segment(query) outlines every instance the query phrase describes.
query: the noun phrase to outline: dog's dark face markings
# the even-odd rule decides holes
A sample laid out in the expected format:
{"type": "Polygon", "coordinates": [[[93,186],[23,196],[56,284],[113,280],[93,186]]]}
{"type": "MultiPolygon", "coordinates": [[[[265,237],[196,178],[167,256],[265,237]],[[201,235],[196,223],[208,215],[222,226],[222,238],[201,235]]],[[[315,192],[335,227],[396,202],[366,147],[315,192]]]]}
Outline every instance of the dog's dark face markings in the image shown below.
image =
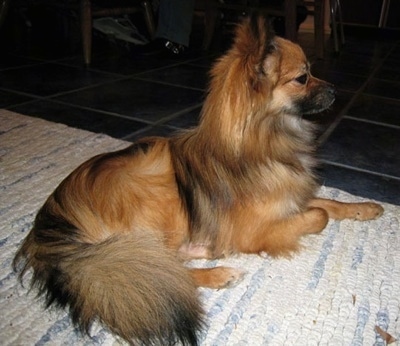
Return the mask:
{"type": "Polygon", "coordinates": [[[302,96],[294,102],[295,107],[297,108],[299,113],[304,114],[311,114],[320,112],[326,109],[334,102],[335,98],[336,91],[333,85],[324,81],[318,79],[312,76],[309,70],[308,65],[305,73],[294,79],[294,83],[298,83],[300,88],[304,88],[305,92],[302,96]]]}

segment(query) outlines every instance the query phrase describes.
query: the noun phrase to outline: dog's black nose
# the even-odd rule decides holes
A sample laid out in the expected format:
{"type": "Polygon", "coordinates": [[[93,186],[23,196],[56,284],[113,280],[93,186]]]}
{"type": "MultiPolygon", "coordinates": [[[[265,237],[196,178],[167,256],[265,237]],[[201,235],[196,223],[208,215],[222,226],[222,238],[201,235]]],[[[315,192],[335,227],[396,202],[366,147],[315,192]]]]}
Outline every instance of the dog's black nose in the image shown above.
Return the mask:
{"type": "Polygon", "coordinates": [[[329,84],[328,87],[327,92],[333,96],[335,96],[337,92],[337,90],[333,84],[329,84]]]}

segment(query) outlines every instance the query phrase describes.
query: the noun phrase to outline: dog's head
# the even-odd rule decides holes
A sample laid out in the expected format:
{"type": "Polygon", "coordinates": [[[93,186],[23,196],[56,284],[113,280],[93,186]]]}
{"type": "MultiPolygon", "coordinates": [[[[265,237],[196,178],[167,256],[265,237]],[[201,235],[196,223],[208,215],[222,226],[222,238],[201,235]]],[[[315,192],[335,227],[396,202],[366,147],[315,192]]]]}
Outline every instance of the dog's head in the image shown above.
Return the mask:
{"type": "MultiPolygon", "coordinates": [[[[311,114],[320,112],[328,108],[335,101],[335,89],[332,84],[316,78],[310,73],[310,65],[306,58],[304,53],[300,46],[280,37],[275,37],[271,43],[274,49],[270,55],[267,55],[262,65],[266,75],[275,73],[277,75],[272,79],[277,81],[272,86],[272,104],[287,113],[302,114],[311,114]]],[[[265,80],[261,78],[256,82],[261,83],[270,83],[269,78],[265,80]]]]}
{"type": "Polygon", "coordinates": [[[300,46],[288,40],[275,36],[269,25],[268,20],[261,16],[252,16],[237,27],[234,43],[231,50],[213,67],[211,91],[219,90],[226,95],[227,104],[225,106],[236,112],[242,110],[248,113],[244,108],[251,106],[255,111],[258,106],[262,108],[265,114],[281,113],[301,115],[321,112],[329,107],[335,99],[335,90],[333,85],[312,76],[310,72],[310,66],[300,46]]]}

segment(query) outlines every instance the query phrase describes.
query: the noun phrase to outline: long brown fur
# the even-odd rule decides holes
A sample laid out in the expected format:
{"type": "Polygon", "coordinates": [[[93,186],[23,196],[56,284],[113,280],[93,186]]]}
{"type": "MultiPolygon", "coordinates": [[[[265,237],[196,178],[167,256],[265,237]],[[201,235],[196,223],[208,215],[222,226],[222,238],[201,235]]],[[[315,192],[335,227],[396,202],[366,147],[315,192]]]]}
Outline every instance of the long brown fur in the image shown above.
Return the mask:
{"type": "Polygon", "coordinates": [[[203,324],[203,314],[196,292],[196,286],[222,288],[238,282],[243,274],[239,269],[220,267],[208,269],[186,269],[184,260],[197,257],[216,258],[240,252],[251,253],[267,252],[276,256],[287,256],[299,249],[299,240],[303,235],[321,232],[328,222],[328,217],[367,220],[380,216],[384,210],[375,203],[349,204],[314,198],[318,186],[314,173],[314,126],[300,116],[305,113],[317,113],[329,107],[334,100],[334,86],[311,76],[308,62],[299,46],[270,33],[265,18],[252,17],[238,26],[233,46],[215,65],[211,72],[211,86],[202,111],[200,125],[169,138],[146,138],[121,151],[99,155],[82,164],[61,183],[39,211],[33,227],[15,257],[14,265],[21,270],[21,278],[27,270],[33,269],[32,283],[46,299],[47,303],[69,308],[74,323],[87,333],[93,320],[101,321],[114,333],[131,343],[152,344],[197,344],[197,335],[203,324]]]}

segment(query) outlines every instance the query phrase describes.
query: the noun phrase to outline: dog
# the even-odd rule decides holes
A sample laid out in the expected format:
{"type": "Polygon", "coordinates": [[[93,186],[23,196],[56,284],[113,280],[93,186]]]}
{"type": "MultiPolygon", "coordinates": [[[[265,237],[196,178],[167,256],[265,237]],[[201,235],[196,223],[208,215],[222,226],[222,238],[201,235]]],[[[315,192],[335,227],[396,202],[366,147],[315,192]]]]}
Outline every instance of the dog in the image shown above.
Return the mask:
{"type": "Polygon", "coordinates": [[[383,213],[383,207],[373,203],[344,203],[315,197],[318,185],[315,173],[315,125],[301,116],[321,112],[330,107],[335,98],[335,86],[311,76],[310,66],[301,48],[296,44],[274,35],[264,17],[253,15],[237,26],[232,46],[215,64],[211,71],[211,81],[198,126],[175,134],[171,138],[153,137],[141,139],[124,150],[101,154],[83,163],[60,184],[38,212],[32,229],[23,242],[14,259],[14,269],[20,272],[20,281],[29,269],[33,269],[31,283],[45,299],[47,304],[69,309],[72,320],[83,332],[89,333],[92,321],[100,321],[113,333],[132,344],[176,344],[196,345],[205,319],[196,288],[200,286],[219,289],[237,284],[242,278],[243,270],[229,267],[201,268],[186,268],[185,261],[195,258],[213,259],[240,253],[249,254],[267,253],[273,256],[291,256],[301,249],[300,240],[304,235],[321,233],[330,218],[364,220],[375,219],[383,213]]]}

